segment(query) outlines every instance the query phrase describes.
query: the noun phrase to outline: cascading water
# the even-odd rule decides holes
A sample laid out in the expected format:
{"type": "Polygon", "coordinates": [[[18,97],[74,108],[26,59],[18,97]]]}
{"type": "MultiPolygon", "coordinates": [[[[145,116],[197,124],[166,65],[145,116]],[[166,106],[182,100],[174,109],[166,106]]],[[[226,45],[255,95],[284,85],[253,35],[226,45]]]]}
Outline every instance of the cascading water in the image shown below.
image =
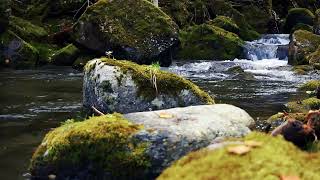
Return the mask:
{"type": "MultiPolygon", "coordinates": [[[[293,99],[299,99],[299,94],[295,91],[298,85],[310,79],[311,75],[301,75],[297,75],[292,71],[292,67],[287,64],[287,59],[289,39],[289,35],[285,34],[270,34],[263,35],[261,39],[245,43],[244,50],[246,59],[239,59],[220,61],[205,60],[189,62],[176,62],[170,67],[167,70],[186,77],[194,82],[214,96],[217,102],[230,103],[242,107],[255,117],[266,117],[282,110],[283,104],[293,99]],[[253,74],[256,80],[248,80],[240,79],[236,76],[228,71],[229,68],[239,66],[246,72],[253,74]]],[[[314,73],[312,76],[315,77],[314,73]]]]}

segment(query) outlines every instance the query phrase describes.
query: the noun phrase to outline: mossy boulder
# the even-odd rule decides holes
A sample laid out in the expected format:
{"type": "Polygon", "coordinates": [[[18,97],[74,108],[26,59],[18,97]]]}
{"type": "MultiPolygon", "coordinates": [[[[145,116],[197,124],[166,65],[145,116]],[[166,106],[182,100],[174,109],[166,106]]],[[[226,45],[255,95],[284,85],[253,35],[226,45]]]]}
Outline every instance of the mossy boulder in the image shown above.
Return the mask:
{"type": "Polygon", "coordinates": [[[314,21],[314,27],[313,25],[314,31],[314,33],[318,35],[320,35],[320,9],[318,9],[317,11],[316,9],[314,21]]]}
{"type": "Polygon", "coordinates": [[[9,19],[11,11],[10,5],[10,1],[6,0],[2,1],[1,0],[0,7],[0,34],[4,32],[6,29],[9,23],[9,19]]]}
{"type": "Polygon", "coordinates": [[[292,68],[292,72],[293,70],[296,74],[301,75],[305,75],[313,71],[314,69],[314,67],[310,65],[298,65],[296,66],[295,66],[292,68]]]}
{"type": "Polygon", "coordinates": [[[271,137],[270,135],[259,133],[252,133],[242,139],[236,140],[232,142],[232,140],[226,142],[221,146],[212,150],[206,149],[192,153],[182,158],[162,173],[158,179],[161,180],[165,179],[168,180],[172,179],[176,180],[183,179],[279,179],[282,177],[293,177],[299,179],[309,179],[315,180],[320,178],[318,171],[320,170],[317,164],[320,163],[320,153],[309,154],[300,150],[291,143],[286,141],[281,137],[271,137]],[[249,148],[249,152],[245,153],[241,155],[233,154],[230,149],[237,147],[248,147],[249,142],[256,142],[256,144],[260,144],[260,146],[249,148]]]}
{"type": "Polygon", "coordinates": [[[141,64],[150,64],[157,61],[163,65],[168,66],[171,62],[171,51],[178,41],[177,26],[169,16],[149,2],[145,0],[125,0],[115,1],[101,0],[88,8],[78,21],[74,27],[73,39],[78,43],[87,48],[100,53],[103,54],[107,51],[113,51],[113,56],[119,59],[129,59],[137,62],[141,64]]]}
{"type": "Polygon", "coordinates": [[[238,57],[242,56],[242,47],[245,43],[235,34],[227,31],[221,28],[208,24],[204,24],[200,25],[196,25],[191,27],[185,31],[180,31],[180,39],[181,45],[177,57],[179,59],[196,59],[219,60],[227,60],[227,59],[231,60],[238,57]]]}
{"type": "Polygon", "coordinates": [[[305,113],[311,110],[316,110],[320,109],[320,99],[318,99],[313,97],[300,101],[295,101],[287,103],[287,107],[289,110],[289,112],[298,112],[305,113]]]}
{"type": "Polygon", "coordinates": [[[76,60],[80,53],[80,51],[75,45],[71,44],[70,44],[66,46],[54,53],[49,61],[53,64],[61,66],[71,66],[76,60]]]}
{"type": "Polygon", "coordinates": [[[320,36],[316,35],[311,32],[303,30],[299,30],[297,31],[296,31],[292,34],[291,39],[289,46],[289,50],[288,63],[291,65],[296,65],[309,64],[309,63],[306,57],[310,54],[316,51],[320,43],[320,36]]]}
{"type": "Polygon", "coordinates": [[[285,27],[286,32],[290,33],[292,28],[296,26],[299,22],[300,23],[308,25],[313,26],[314,17],[315,17],[313,13],[308,9],[302,8],[293,8],[291,9],[290,9],[286,18],[285,27]]]}
{"type": "Polygon", "coordinates": [[[313,27],[310,25],[305,24],[301,23],[298,23],[291,29],[291,33],[293,33],[298,30],[305,30],[306,31],[313,32],[313,27]]]}
{"type": "Polygon", "coordinates": [[[213,25],[221,28],[227,31],[232,32],[238,35],[239,35],[240,30],[238,26],[230,17],[223,16],[219,16],[217,17],[211,21],[209,23],[213,25]]]}
{"type": "Polygon", "coordinates": [[[15,32],[17,35],[26,41],[45,41],[48,35],[48,33],[44,28],[31,23],[31,22],[18,17],[12,16],[10,18],[10,24],[9,26],[11,31],[15,32]]]}
{"type": "Polygon", "coordinates": [[[299,87],[300,90],[311,91],[317,90],[315,89],[318,87],[320,87],[320,80],[312,80],[310,81],[309,81],[305,83],[299,87]]]}
{"type": "Polygon", "coordinates": [[[8,31],[0,35],[0,65],[7,66],[15,68],[26,68],[35,67],[37,63],[39,58],[39,54],[38,50],[11,31],[8,31]]]}
{"type": "Polygon", "coordinates": [[[54,174],[57,179],[66,179],[70,178],[77,179],[122,179],[130,177],[133,179],[137,179],[142,176],[150,165],[149,158],[145,151],[148,144],[142,142],[138,142],[134,135],[138,132],[143,129],[143,126],[131,123],[124,118],[119,114],[114,114],[100,117],[93,117],[82,122],[72,122],[66,123],[60,127],[55,129],[47,134],[41,144],[37,149],[32,158],[30,170],[34,177],[47,179],[49,175],[54,174]]]}
{"type": "Polygon", "coordinates": [[[320,64],[320,43],[319,46],[317,49],[317,50],[310,54],[306,56],[306,59],[310,65],[316,65],[320,64]]]}
{"type": "Polygon", "coordinates": [[[118,60],[105,58],[90,60],[85,67],[83,99],[84,107],[90,110],[92,106],[105,113],[112,112],[126,113],[162,109],[166,109],[176,107],[183,107],[192,105],[209,104],[213,104],[214,102],[210,96],[193,83],[177,75],[167,72],[162,71],[156,67],[143,65],[139,65],[129,61],[118,60]]]}
{"type": "Polygon", "coordinates": [[[248,127],[255,121],[243,110],[232,105],[218,104],[216,105],[192,106],[191,107],[170,109],[159,111],[151,111],[134,113],[122,115],[118,114],[113,114],[97,117],[93,117],[87,120],[80,122],[69,120],[61,126],[48,133],[34,154],[31,163],[30,169],[33,177],[46,179],[48,175],[55,174],[57,179],[149,179],[153,179],[157,176],[174,161],[180,158],[190,152],[208,146],[211,142],[217,138],[228,137],[242,137],[250,132],[248,127]]]}

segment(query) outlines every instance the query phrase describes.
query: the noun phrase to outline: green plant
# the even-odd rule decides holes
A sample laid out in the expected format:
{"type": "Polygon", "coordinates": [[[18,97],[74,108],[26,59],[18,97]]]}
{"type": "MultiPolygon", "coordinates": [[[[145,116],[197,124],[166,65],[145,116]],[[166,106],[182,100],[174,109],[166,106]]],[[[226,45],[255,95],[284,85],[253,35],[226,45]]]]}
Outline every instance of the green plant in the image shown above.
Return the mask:
{"type": "Polygon", "coordinates": [[[157,80],[157,76],[156,76],[158,71],[160,70],[160,64],[159,62],[155,62],[151,64],[150,67],[150,81],[152,85],[155,89],[156,90],[156,94],[158,94],[157,80]]]}

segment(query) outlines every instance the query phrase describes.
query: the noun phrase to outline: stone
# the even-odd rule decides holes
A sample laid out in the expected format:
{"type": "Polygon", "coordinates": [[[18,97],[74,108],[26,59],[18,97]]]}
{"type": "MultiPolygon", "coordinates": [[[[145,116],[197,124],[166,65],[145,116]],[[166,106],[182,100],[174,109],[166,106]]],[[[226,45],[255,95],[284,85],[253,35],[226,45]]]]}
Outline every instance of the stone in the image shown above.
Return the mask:
{"type": "Polygon", "coordinates": [[[158,61],[162,65],[169,66],[171,62],[171,52],[178,42],[178,27],[171,18],[158,8],[152,4],[144,0],[123,0],[117,1],[101,0],[88,8],[84,14],[80,18],[74,27],[73,38],[77,43],[91,50],[104,55],[106,51],[112,51],[115,58],[122,59],[128,59],[143,64],[150,64],[158,61]]]}
{"type": "Polygon", "coordinates": [[[206,93],[193,83],[177,75],[167,72],[165,72],[151,66],[141,65],[136,64],[129,61],[118,60],[105,58],[91,60],[86,64],[85,68],[83,96],[83,105],[87,110],[91,110],[92,106],[104,113],[116,112],[125,113],[164,109],[189,106],[194,105],[210,104],[214,103],[213,99],[206,93]]]}
{"type": "Polygon", "coordinates": [[[31,163],[30,169],[33,177],[47,177],[51,174],[55,174],[57,179],[67,179],[71,177],[79,179],[153,179],[174,162],[190,152],[206,147],[213,141],[221,138],[240,137],[244,136],[250,132],[249,126],[251,126],[255,121],[243,110],[235,106],[224,104],[193,106],[182,108],[178,108],[156,111],[130,113],[122,115],[118,114],[113,114],[97,117],[93,117],[87,120],[80,122],[69,120],[59,127],[48,133],[43,141],[34,154],[31,163]]]}

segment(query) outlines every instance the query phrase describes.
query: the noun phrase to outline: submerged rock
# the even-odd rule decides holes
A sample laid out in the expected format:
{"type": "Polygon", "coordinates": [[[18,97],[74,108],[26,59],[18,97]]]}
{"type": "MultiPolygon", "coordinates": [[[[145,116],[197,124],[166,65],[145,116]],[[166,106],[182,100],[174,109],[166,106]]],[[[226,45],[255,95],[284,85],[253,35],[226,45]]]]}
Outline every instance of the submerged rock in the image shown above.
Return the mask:
{"type": "Polygon", "coordinates": [[[55,174],[58,179],[141,179],[154,178],[161,173],[161,171],[186,154],[190,152],[207,146],[214,140],[221,137],[240,137],[245,135],[250,132],[249,127],[255,121],[243,110],[232,105],[220,104],[215,105],[207,105],[148,112],[143,112],[127,114],[123,116],[118,114],[109,115],[91,118],[82,122],[70,122],[48,133],[39,147],[33,156],[31,164],[31,171],[34,178],[46,177],[50,174],[55,174]]]}
{"type": "Polygon", "coordinates": [[[233,75],[232,79],[247,80],[256,80],[256,79],[252,73],[246,72],[239,66],[234,66],[236,67],[232,67],[227,70],[227,72],[233,74],[234,76],[233,75]]]}
{"type": "Polygon", "coordinates": [[[289,45],[289,51],[288,62],[291,66],[292,65],[309,64],[308,59],[307,61],[306,56],[316,51],[320,43],[320,36],[316,35],[311,32],[303,30],[299,30],[297,31],[296,31],[292,34],[291,41],[289,45]]]}
{"type": "Polygon", "coordinates": [[[150,64],[153,62],[159,61],[162,65],[167,66],[171,64],[171,51],[178,41],[177,25],[172,20],[172,19],[159,9],[152,4],[144,0],[127,0],[115,1],[101,0],[88,8],[78,21],[74,27],[73,39],[78,43],[89,49],[103,54],[107,51],[113,51],[113,56],[119,59],[129,59],[142,64],[150,64]]]}
{"type": "Polygon", "coordinates": [[[172,179],[176,180],[185,179],[279,179],[283,177],[295,177],[295,179],[310,179],[315,180],[320,178],[318,165],[320,162],[320,153],[310,154],[303,152],[292,144],[286,141],[281,137],[272,137],[268,135],[260,133],[252,133],[246,137],[237,141],[228,141],[220,148],[212,150],[206,149],[192,153],[182,158],[167,169],[160,175],[159,180],[168,180],[172,179]],[[242,151],[244,154],[234,154],[234,149],[236,150],[245,147],[247,151],[242,151]]]}
{"type": "Polygon", "coordinates": [[[89,61],[85,68],[83,98],[84,107],[90,110],[92,106],[105,113],[113,112],[126,113],[153,110],[188,106],[193,105],[210,104],[214,103],[213,99],[206,93],[193,83],[183,78],[171,73],[162,71],[156,67],[136,64],[131,62],[105,58],[89,61]]]}

